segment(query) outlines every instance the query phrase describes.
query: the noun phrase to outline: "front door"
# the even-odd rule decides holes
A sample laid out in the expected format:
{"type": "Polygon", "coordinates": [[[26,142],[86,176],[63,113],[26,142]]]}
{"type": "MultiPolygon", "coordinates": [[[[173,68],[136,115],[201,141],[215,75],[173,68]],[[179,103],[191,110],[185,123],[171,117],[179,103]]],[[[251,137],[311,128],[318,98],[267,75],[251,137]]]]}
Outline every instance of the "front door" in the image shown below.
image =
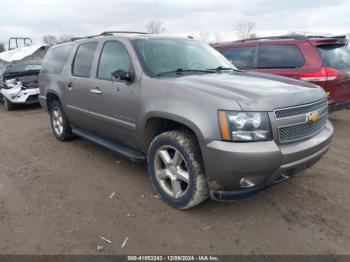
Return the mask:
{"type": "Polygon", "coordinates": [[[139,84],[135,82],[121,81],[112,77],[111,73],[120,70],[127,72],[134,72],[133,67],[128,52],[122,43],[118,41],[106,41],[103,46],[100,56],[93,88],[91,95],[91,113],[95,121],[94,132],[101,136],[113,141],[125,144],[132,147],[136,145],[135,133],[136,129],[135,121],[137,113],[139,89],[139,84]]]}

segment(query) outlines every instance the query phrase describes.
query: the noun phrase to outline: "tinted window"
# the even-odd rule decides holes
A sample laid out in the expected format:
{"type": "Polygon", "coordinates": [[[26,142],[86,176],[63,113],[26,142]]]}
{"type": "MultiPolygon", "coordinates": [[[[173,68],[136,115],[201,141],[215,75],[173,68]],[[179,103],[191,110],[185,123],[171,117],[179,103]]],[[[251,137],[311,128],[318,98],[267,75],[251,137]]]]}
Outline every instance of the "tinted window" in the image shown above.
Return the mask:
{"type": "Polygon", "coordinates": [[[253,68],[255,48],[254,46],[241,46],[243,47],[225,48],[219,51],[237,67],[241,69],[244,68],[253,68]]]}
{"type": "Polygon", "coordinates": [[[104,46],[101,54],[99,64],[97,76],[98,78],[107,79],[111,79],[111,73],[118,70],[122,70],[126,72],[130,72],[131,63],[130,59],[126,50],[122,44],[118,42],[107,42],[104,46]]]}
{"type": "Polygon", "coordinates": [[[179,70],[189,70],[189,73],[197,74],[201,71],[205,73],[206,70],[220,67],[229,68],[233,68],[232,64],[213,48],[206,44],[188,39],[150,39],[146,40],[142,39],[133,41],[136,51],[138,54],[145,71],[152,76],[158,76],[167,72],[179,70]]]}
{"type": "Polygon", "coordinates": [[[61,74],[68,57],[72,48],[72,46],[58,46],[60,47],[56,47],[50,48],[45,57],[42,63],[42,72],[52,74],[61,74]]]}
{"type": "Polygon", "coordinates": [[[78,76],[85,77],[89,77],[91,69],[95,51],[97,44],[96,42],[92,42],[94,43],[90,43],[82,44],[79,46],[75,57],[72,71],[73,75],[78,76]]]}
{"type": "Polygon", "coordinates": [[[321,45],[323,46],[318,46],[317,49],[319,52],[323,60],[325,66],[334,68],[339,70],[348,69],[350,68],[350,49],[345,46],[341,45],[342,46],[336,45],[321,45]]]}
{"type": "Polygon", "coordinates": [[[301,67],[305,64],[304,58],[299,48],[295,45],[260,45],[259,60],[259,68],[296,68],[301,67]]]}

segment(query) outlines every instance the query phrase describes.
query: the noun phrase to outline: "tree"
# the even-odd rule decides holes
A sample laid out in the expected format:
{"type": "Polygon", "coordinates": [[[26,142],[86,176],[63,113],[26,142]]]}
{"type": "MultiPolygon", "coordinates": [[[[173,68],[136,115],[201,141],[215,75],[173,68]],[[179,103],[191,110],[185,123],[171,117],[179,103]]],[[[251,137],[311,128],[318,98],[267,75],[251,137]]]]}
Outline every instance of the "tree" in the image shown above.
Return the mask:
{"type": "Polygon", "coordinates": [[[5,44],[1,42],[0,43],[0,53],[6,51],[5,48],[5,44]]]}
{"type": "Polygon", "coordinates": [[[73,38],[74,38],[74,36],[65,34],[60,36],[57,38],[57,43],[61,43],[69,41],[73,38]]]}
{"type": "Polygon", "coordinates": [[[221,34],[219,33],[215,33],[215,42],[218,43],[223,42],[223,38],[221,34]]]}
{"type": "Polygon", "coordinates": [[[198,39],[203,42],[209,43],[210,41],[210,36],[209,32],[204,31],[200,31],[197,35],[198,35],[198,39]]]}
{"type": "Polygon", "coordinates": [[[252,33],[249,35],[249,39],[253,39],[258,37],[256,33],[252,33]]]}
{"type": "Polygon", "coordinates": [[[255,23],[253,22],[240,22],[239,24],[238,22],[236,29],[236,33],[239,39],[248,39],[253,37],[250,37],[255,35],[253,31],[254,31],[255,27],[255,23]]]}
{"type": "Polygon", "coordinates": [[[42,38],[42,42],[50,47],[57,44],[58,42],[57,38],[55,36],[51,35],[47,35],[42,38]]]}
{"type": "Polygon", "coordinates": [[[159,21],[151,21],[147,24],[146,25],[146,29],[148,33],[155,34],[160,34],[167,30],[166,29],[163,25],[163,23],[159,21]]]}

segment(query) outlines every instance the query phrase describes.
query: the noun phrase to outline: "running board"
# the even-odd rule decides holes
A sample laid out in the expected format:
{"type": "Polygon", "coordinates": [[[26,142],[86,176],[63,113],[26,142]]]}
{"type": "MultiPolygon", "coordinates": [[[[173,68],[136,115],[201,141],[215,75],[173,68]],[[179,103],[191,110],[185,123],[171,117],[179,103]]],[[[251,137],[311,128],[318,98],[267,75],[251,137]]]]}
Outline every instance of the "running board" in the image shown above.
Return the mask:
{"type": "Polygon", "coordinates": [[[146,160],[146,159],[145,155],[141,152],[136,150],[107,140],[89,132],[79,129],[74,129],[73,127],[72,132],[76,135],[82,137],[95,143],[99,145],[107,148],[131,160],[136,161],[142,161],[146,160]]]}

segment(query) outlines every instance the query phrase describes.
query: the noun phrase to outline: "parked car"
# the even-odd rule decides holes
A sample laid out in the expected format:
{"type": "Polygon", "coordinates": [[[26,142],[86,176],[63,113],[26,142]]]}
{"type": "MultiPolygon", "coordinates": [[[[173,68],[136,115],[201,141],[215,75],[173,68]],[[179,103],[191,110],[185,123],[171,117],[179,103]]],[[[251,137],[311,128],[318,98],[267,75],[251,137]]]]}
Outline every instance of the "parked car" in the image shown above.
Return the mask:
{"type": "Polygon", "coordinates": [[[210,196],[218,200],[228,200],[248,196],[269,186],[287,180],[297,173],[315,164],[329,148],[333,130],[331,123],[327,119],[328,110],[326,94],[320,87],[306,82],[266,74],[248,73],[238,70],[216,50],[204,43],[189,39],[134,33],[106,32],[99,35],[79,39],[52,47],[44,59],[40,75],[40,103],[49,113],[53,133],[58,140],[67,140],[76,135],[86,138],[133,160],[147,160],[150,178],[155,189],[163,200],[172,206],[183,210],[198,205],[210,196]]]}
{"type": "Polygon", "coordinates": [[[24,61],[11,63],[5,70],[2,75],[0,81],[0,97],[3,101],[7,111],[11,110],[20,105],[26,105],[35,103],[39,103],[38,98],[39,93],[38,82],[38,76],[40,71],[41,65],[41,60],[32,60],[30,61],[24,61]]]}
{"type": "Polygon", "coordinates": [[[311,36],[307,37],[302,35],[289,35],[291,36],[270,37],[251,39],[227,43],[223,43],[215,44],[214,47],[218,50],[236,66],[243,70],[267,73],[284,76],[311,82],[324,88],[328,95],[328,100],[331,111],[339,110],[350,106],[350,51],[347,47],[348,40],[344,36],[336,37],[311,36]]]}

